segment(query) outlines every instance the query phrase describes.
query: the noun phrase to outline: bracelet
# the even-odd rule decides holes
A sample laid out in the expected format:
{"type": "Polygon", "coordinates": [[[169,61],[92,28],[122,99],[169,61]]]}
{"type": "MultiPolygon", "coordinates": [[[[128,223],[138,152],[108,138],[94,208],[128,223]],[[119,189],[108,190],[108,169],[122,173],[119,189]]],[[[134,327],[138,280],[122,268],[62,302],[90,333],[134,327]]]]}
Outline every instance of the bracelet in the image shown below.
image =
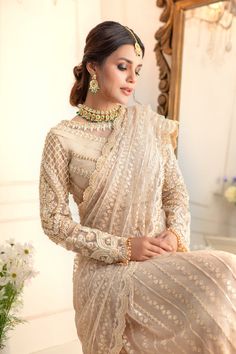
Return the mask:
{"type": "Polygon", "coordinates": [[[177,240],[178,247],[177,248],[177,252],[187,252],[188,250],[186,246],[184,244],[180,236],[175,230],[171,228],[167,228],[167,230],[171,232],[176,236],[177,240]]]}
{"type": "Polygon", "coordinates": [[[127,255],[126,259],[122,262],[126,265],[128,265],[131,259],[131,237],[130,237],[128,238],[127,238],[125,242],[127,251],[127,255]]]}

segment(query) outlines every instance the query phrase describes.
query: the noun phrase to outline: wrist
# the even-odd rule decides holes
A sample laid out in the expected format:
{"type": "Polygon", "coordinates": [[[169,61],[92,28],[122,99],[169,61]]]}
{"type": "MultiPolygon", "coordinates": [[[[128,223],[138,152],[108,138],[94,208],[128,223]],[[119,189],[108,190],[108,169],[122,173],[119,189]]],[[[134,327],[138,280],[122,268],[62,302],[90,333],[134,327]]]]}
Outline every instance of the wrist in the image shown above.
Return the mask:
{"type": "Polygon", "coordinates": [[[125,240],[124,245],[125,243],[125,256],[122,261],[121,263],[125,265],[128,265],[131,259],[131,238],[133,237],[129,237],[125,240]]]}
{"type": "Polygon", "coordinates": [[[181,236],[173,229],[171,228],[167,228],[168,232],[169,231],[176,236],[177,242],[177,252],[187,252],[188,250],[188,248],[187,248],[182,240],[181,236]]]}

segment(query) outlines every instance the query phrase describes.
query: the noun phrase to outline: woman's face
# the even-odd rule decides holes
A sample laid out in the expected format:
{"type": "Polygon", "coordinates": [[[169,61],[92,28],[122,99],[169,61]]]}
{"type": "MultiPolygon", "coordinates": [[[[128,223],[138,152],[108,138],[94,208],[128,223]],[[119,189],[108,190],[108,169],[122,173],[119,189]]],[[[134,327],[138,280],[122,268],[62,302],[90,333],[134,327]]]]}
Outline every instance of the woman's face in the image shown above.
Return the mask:
{"type": "Polygon", "coordinates": [[[134,45],[127,45],[129,44],[121,46],[108,57],[101,66],[96,66],[95,71],[96,71],[97,79],[100,89],[96,95],[100,96],[99,98],[108,102],[112,104],[127,104],[129,97],[131,96],[136,84],[142,65],[142,57],[137,56],[134,49],[134,45]]]}

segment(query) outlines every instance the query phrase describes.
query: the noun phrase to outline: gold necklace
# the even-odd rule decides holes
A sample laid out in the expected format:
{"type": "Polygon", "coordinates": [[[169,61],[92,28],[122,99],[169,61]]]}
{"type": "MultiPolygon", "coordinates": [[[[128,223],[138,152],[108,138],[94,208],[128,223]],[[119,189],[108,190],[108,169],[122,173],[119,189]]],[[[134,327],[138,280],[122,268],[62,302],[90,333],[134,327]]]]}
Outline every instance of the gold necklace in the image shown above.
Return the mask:
{"type": "Polygon", "coordinates": [[[91,122],[113,122],[120,114],[122,110],[122,106],[120,105],[119,105],[112,109],[107,111],[97,110],[91,108],[83,104],[79,104],[78,106],[79,110],[75,113],[85,119],[91,122]]]}

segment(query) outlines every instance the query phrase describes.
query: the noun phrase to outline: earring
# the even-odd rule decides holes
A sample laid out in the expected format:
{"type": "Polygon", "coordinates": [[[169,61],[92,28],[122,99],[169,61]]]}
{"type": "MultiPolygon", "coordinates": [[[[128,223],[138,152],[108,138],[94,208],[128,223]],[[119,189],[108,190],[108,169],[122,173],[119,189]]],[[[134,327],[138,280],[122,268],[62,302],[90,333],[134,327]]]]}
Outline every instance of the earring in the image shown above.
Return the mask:
{"type": "Polygon", "coordinates": [[[92,78],[89,84],[89,91],[94,94],[96,94],[99,89],[100,89],[98,83],[97,79],[96,78],[96,74],[94,74],[93,73],[92,78]]]}

